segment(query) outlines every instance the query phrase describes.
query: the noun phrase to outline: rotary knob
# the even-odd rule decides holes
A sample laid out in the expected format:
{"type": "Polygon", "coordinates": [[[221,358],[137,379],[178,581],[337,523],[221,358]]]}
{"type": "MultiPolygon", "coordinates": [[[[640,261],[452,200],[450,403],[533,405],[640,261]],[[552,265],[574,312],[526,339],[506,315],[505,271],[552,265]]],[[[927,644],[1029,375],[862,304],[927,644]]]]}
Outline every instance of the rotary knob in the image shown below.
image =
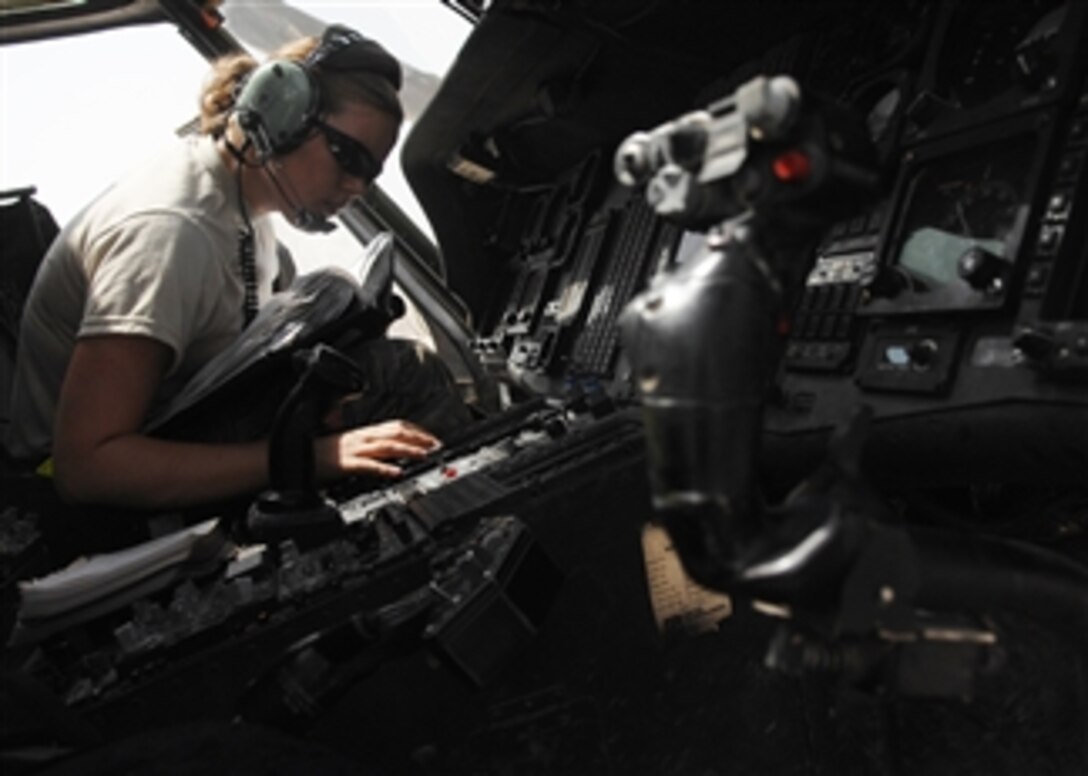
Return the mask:
{"type": "Polygon", "coordinates": [[[979,291],[991,292],[1000,290],[1006,267],[1006,262],[998,256],[978,246],[973,246],[962,254],[958,261],[957,268],[959,276],[973,288],[979,291]]]}

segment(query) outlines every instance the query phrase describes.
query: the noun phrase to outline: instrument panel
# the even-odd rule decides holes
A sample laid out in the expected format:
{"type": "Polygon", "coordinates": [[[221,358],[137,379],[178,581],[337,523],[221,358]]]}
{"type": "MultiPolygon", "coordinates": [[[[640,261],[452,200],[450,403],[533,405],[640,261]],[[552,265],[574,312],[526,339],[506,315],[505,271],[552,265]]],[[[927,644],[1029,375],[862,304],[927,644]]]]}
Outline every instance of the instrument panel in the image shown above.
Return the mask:
{"type": "MultiPolygon", "coordinates": [[[[1000,418],[999,405],[1024,416],[1072,413],[1048,442],[1076,453],[1064,471],[1088,463],[1083,441],[1084,383],[1088,368],[1088,269],[1085,262],[1086,156],[1088,152],[1088,93],[1083,52],[1087,9],[1081,3],[1052,0],[989,3],[957,0],[897,5],[883,19],[863,14],[848,24],[791,38],[706,85],[692,107],[711,102],[755,72],[788,72],[804,87],[831,94],[852,108],[868,129],[881,161],[882,193],[858,213],[830,226],[813,250],[803,292],[790,311],[778,389],[766,412],[770,449],[788,448],[799,439],[821,438],[858,404],[872,407],[879,428],[923,429],[940,417],[941,434],[965,439],[992,435],[1009,445],[1043,443],[1026,430],[1014,432],[1000,418]]],[[[496,378],[511,383],[515,394],[562,396],[586,390],[603,390],[622,402],[630,395],[630,375],[615,335],[616,323],[629,300],[700,248],[702,237],[658,219],[638,195],[618,187],[596,153],[537,191],[509,193],[508,218],[495,232],[522,236],[503,261],[509,290],[504,308],[484,318],[477,350],[496,378]]],[[[949,457],[980,459],[973,470],[999,476],[1006,464],[965,442],[949,447],[949,457]]],[[[916,470],[941,469],[948,461],[923,457],[916,470]]]]}
{"type": "MultiPolygon", "coordinates": [[[[904,0],[813,28],[724,66],[716,38],[701,58],[680,41],[723,31],[734,3],[651,4],[608,39],[624,56],[609,64],[623,88],[592,92],[606,43],[584,46],[598,56],[570,72],[533,71],[534,96],[587,93],[589,150],[554,174],[518,181],[496,162],[496,183],[460,181],[458,193],[483,213],[487,228],[474,251],[491,263],[476,282],[495,286],[478,314],[475,354],[506,392],[508,407],[387,488],[345,486],[329,492],[344,520],[344,536],[311,548],[293,544],[243,551],[227,567],[186,580],[169,579],[49,631],[25,632],[29,670],[67,706],[108,730],[131,730],[173,717],[231,715],[269,678],[306,679],[302,655],[325,638],[367,654],[372,626],[423,625],[418,634],[481,683],[495,671],[487,646],[521,642],[548,604],[515,592],[555,581],[546,561],[528,551],[519,516],[530,503],[574,492],[576,482],[602,482],[596,501],[568,506],[576,546],[593,559],[577,569],[600,572],[596,551],[614,545],[581,532],[627,529],[647,516],[619,514],[644,493],[627,494],[608,477],[619,468],[644,480],[642,427],[617,326],[630,300],[705,248],[706,236],[658,218],[640,195],[614,181],[609,143],[676,114],[652,116],[645,104],[676,91],[676,79],[645,88],[638,65],[663,53],[633,36],[642,22],[655,42],[659,17],[680,6],[693,15],[667,55],[699,81],[685,108],[705,106],[757,72],[786,74],[847,104],[867,127],[880,158],[883,187],[867,206],[823,231],[805,256],[800,294],[779,320],[782,360],[764,407],[764,471],[772,484],[790,488],[827,458],[827,437],[863,405],[873,412],[865,463],[881,486],[1023,482],[1081,486],[1088,467],[1088,185],[1088,6],[1078,0],[904,0]],[[632,102],[646,125],[625,121],[632,102]],[[476,618],[479,602],[501,602],[476,618]],[[608,132],[604,113],[622,116],[608,132]]],[[[509,137],[570,119],[567,103],[550,103],[551,116],[527,118],[502,105],[472,129],[494,134],[501,162],[514,167],[509,137]]],[[[636,598],[618,573],[600,585],[610,607],[636,598]]],[[[535,149],[534,159],[564,158],[578,133],[555,131],[555,147],[535,149]]],[[[585,640],[598,650],[606,621],[597,610],[585,618],[585,640]]],[[[599,659],[601,675],[627,651],[626,643],[599,659]]],[[[692,686],[706,685],[701,662],[693,672],[692,686]]],[[[732,652],[712,643],[715,659],[732,652]]]]}

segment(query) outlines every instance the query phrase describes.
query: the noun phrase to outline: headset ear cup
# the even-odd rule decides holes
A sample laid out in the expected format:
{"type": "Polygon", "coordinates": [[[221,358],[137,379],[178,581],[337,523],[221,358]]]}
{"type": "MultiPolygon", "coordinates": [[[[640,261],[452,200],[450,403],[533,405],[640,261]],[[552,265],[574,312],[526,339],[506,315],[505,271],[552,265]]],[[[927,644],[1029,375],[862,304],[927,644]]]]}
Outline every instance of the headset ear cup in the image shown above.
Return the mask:
{"type": "Polygon", "coordinates": [[[241,128],[263,158],[288,153],[299,145],[308,135],[320,103],[317,85],[308,69],[300,63],[288,60],[274,60],[258,66],[243,83],[235,101],[235,111],[241,128]]]}
{"type": "Polygon", "coordinates": [[[274,155],[269,138],[264,129],[260,114],[250,109],[235,109],[238,123],[245,136],[255,149],[260,159],[267,159],[274,155]]]}

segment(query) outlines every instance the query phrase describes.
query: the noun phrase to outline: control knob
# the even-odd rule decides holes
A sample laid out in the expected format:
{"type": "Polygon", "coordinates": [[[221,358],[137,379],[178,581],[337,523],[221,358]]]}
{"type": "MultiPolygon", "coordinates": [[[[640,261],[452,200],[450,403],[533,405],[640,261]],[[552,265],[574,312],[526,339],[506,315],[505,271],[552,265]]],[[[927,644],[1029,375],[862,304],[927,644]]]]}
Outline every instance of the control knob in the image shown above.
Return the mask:
{"type": "Polygon", "coordinates": [[[973,246],[963,253],[958,261],[957,268],[959,276],[973,288],[979,291],[994,293],[1002,290],[1007,263],[1003,259],[979,246],[973,246]]]}

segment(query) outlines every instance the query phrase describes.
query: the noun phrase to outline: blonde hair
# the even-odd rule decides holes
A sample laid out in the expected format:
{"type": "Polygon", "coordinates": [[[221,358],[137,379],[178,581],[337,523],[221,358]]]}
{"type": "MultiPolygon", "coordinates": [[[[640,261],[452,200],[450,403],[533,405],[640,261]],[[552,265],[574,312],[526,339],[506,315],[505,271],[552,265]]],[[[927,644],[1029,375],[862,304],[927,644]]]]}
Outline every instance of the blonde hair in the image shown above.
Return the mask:
{"type": "MultiPolygon", "coordinates": [[[[379,109],[399,121],[403,121],[404,115],[396,87],[380,74],[366,70],[325,72],[319,64],[309,67],[316,81],[321,97],[319,112],[323,114],[337,111],[347,103],[363,103],[379,109]]],[[[249,74],[258,67],[258,61],[248,54],[237,54],[223,57],[214,62],[200,93],[200,130],[202,134],[220,137],[224,133],[238,93],[249,74]]],[[[286,44],[271,55],[269,59],[284,59],[303,63],[319,44],[319,38],[307,37],[286,44]]]]}

